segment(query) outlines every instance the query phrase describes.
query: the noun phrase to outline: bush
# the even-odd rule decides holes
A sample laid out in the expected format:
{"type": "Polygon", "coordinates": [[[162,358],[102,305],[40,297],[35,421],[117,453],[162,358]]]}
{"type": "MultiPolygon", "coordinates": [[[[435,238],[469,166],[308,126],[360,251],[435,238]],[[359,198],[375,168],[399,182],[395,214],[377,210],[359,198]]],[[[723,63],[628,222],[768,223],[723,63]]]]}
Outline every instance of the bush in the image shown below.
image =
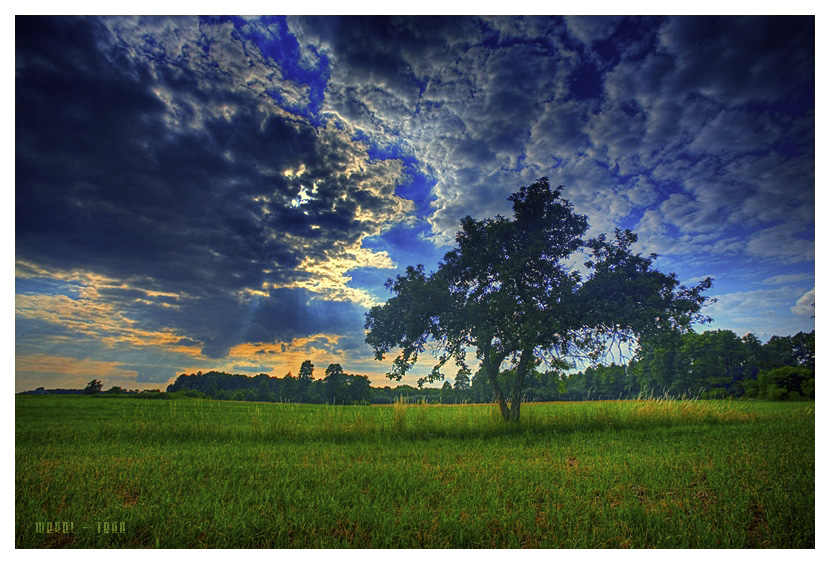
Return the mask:
{"type": "Polygon", "coordinates": [[[815,399],[815,379],[810,377],[802,386],[802,393],[805,398],[815,399]]]}
{"type": "Polygon", "coordinates": [[[774,384],[767,386],[766,391],[765,398],[770,400],[779,401],[784,399],[787,394],[787,390],[774,384]]]}
{"type": "Polygon", "coordinates": [[[743,397],[750,398],[754,398],[758,397],[759,393],[759,388],[757,380],[748,379],[740,382],[744,390],[743,397]]]}
{"type": "Polygon", "coordinates": [[[758,382],[759,396],[763,399],[778,400],[793,399],[797,398],[801,399],[805,396],[814,398],[814,375],[809,368],[802,366],[786,366],[767,370],[763,370],[758,373],[758,382]],[[807,394],[802,395],[805,390],[807,394]]]}

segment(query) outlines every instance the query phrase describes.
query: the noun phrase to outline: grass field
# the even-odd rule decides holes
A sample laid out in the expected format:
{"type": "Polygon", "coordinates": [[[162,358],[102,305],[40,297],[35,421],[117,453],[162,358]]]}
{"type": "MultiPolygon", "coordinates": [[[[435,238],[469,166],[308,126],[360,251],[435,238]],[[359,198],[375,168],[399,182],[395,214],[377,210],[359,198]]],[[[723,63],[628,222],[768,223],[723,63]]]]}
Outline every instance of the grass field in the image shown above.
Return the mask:
{"type": "Polygon", "coordinates": [[[308,548],[558,548],[747,548],[754,547],[809,548],[815,547],[815,404],[730,401],[643,401],[525,404],[520,425],[505,425],[491,406],[434,406],[346,407],[184,400],[169,401],[83,397],[16,396],[15,547],[308,548]]]}

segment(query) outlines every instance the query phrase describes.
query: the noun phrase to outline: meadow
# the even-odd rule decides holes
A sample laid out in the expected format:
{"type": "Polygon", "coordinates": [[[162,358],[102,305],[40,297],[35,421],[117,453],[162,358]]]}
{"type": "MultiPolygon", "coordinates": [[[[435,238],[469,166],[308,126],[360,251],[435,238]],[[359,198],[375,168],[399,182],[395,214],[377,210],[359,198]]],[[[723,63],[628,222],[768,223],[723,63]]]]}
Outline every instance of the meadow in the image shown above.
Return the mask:
{"type": "Polygon", "coordinates": [[[525,404],[520,424],[505,424],[492,405],[437,406],[404,404],[355,407],[198,400],[152,400],[94,397],[16,396],[15,419],[15,545],[19,548],[59,547],[246,548],[814,548],[815,544],[815,404],[711,400],[658,400],[525,404]]]}

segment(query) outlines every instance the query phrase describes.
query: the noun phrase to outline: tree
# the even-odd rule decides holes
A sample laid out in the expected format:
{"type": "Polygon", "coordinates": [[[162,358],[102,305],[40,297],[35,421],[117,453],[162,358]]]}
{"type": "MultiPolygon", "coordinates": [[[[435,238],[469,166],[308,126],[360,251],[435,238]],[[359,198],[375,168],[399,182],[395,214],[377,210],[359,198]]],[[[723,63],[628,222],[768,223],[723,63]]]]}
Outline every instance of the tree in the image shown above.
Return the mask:
{"type": "Polygon", "coordinates": [[[271,379],[266,375],[261,375],[254,378],[259,380],[257,391],[257,401],[264,402],[273,402],[277,400],[271,389],[270,384],[271,379]]]}
{"type": "Polygon", "coordinates": [[[352,403],[368,404],[370,402],[372,394],[371,384],[367,376],[360,375],[347,375],[348,400],[352,403]]]}
{"type": "Polygon", "coordinates": [[[347,399],[346,376],[340,364],[334,362],[327,367],[323,381],[325,386],[324,390],[326,400],[332,404],[341,403],[346,403],[347,399]]]}
{"type": "Polygon", "coordinates": [[[815,372],[815,332],[808,333],[800,332],[793,336],[773,336],[763,347],[766,355],[767,367],[772,368],[786,366],[804,366],[815,372]]]}
{"type": "Polygon", "coordinates": [[[630,250],[637,238],[630,230],[617,230],[612,240],[603,235],[584,241],[588,226],[587,217],[575,213],[571,204],[561,197],[561,186],[552,190],[546,177],[512,195],[513,220],[499,216],[482,220],[462,219],[456,247],[445,255],[436,272],[427,275],[422,265],[407,267],[405,274],[387,282],[387,286],[395,295],[384,304],[372,308],[366,315],[366,342],[373,347],[377,361],[393,349],[401,348],[387,376],[399,381],[431,343],[439,360],[424,381],[443,380],[442,366],[450,360],[465,368],[467,348],[473,348],[505,421],[519,421],[524,375],[540,361],[565,359],[596,363],[613,348],[620,354],[631,344],[668,330],[686,331],[693,322],[707,320],[699,312],[707,300],[702,293],[712,285],[709,278],[692,288],[680,286],[675,275],[666,275],[652,268],[656,255],[644,257],[630,250]],[[505,360],[516,371],[511,387],[503,389],[498,378],[505,360]],[[587,254],[585,274],[570,266],[587,254]]]}
{"type": "Polygon", "coordinates": [[[690,383],[683,391],[696,392],[702,389],[706,390],[703,397],[714,397],[728,395],[740,395],[743,391],[743,386],[738,383],[744,378],[744,368],[746,359],[744,342],[732,331],[724,330],[708,331],[701,334],[690,333],[684,336],[684,351],[690,365],[688,370],[690,383]]]}
{"type": "Polygon", "coordinates": [[[85,394],[91,394],[100,393],[102,389],[103,385],[100,381],[94,379],[88,383],[85,388],[84,391],[85,394]]]}
{"type": "Polygon", "coordinates": [[[310,360],[305,360],[302,364],[299,371],[297,391],[296,393],[297,401],[304,402],[308,401],[309,397],[309,389],[312,383],[314,366],[310,360]]]}
{"type": "Polygon", "coordinates": [[[309,360],[305,360],[302,364],[299,373],[299,380],[313,380],[313,375],[314,367],[313,363],[309,360]]]}
{"type": "Polygon", "coordinates": [[[471,389],[470,369],[466,367],[460,367],[457,372],[454,381],[453,388],[456,393],[454,398],[464,398],[471,389]]]}
{"type": "Polygon", "coordinates": [[[743,376],[745,381],[757,379],[757,375],[763,364],[763,346],[759,338],[752,333],[748,333],[741,339],[743,344],[744,354],[743,376]]]}
{"type": "Polygon", "coordinates": [[[296,394],[298,381],[289,370],[279,382],[278,390],[280,401],[290,401],[296,394]]]}
{"type": "Polygon", "coordinates": [[[449,381],[445,381],[441,389],[440,400],[441,403],[451,403],[454,399],[454,393],[453,388],[449,381]]]}
{"type": "Polygon", "coordinates": [[[471,401],[475,403],[491,403],[494,399],[493,390],[487,380],[487,377],[482,369],[479,369],[474,375],[471,381],[470,396],[471,401]]]}
{"type": "Polygon", "coordinates": [[[814,373],[806,366],[785,366],[761,371],[758,375],[758,394],[760,398],[775,400],[792,399],[798,400],[806,397],[814,400],[814,373]]]}

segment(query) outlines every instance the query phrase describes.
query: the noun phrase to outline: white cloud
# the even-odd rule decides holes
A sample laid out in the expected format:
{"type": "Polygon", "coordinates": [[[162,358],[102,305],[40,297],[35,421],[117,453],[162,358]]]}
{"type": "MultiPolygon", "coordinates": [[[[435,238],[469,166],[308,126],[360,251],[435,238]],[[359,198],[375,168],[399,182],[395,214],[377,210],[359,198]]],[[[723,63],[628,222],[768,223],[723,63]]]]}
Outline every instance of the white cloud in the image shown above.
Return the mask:
{"type": "Polygon", "coordinates": [[[814,315],[815,307],[814,309],[815,301],[815,288],[813,288],[798,299],[795,305],[791,309],[791,313],[798,315],[814,315]]]}
{"type": "Polygon", "coordinates": [[[803,331],[813,330],[813,324],[809,316],[798,315],[794,316],[790,311],[791,305],[799,296],[803,297],[803,289],[792,287],[782,287],[774,289],[755,290],[717,295],[713,296],[719,300],[705,309],[705,313],[714,318],[713,328],[731,329],[741,336],[751,331],[764,341],[774,335],[790,335],[803,331]]]}
{"type": "Polygon", "coordinates": [[[767,278],[762,281],[763,284],[768,285],[776,285],[789,284],[806,280],[810,280],[814,278],[814,275],[809,273],[799,273],[801,274],[779,275],[767,278]]]}
{"type": "Polygon", "coordinates": [[[751,236],[747,244],[746,251],[751,255],[762,258],[767,258],[790,263],[813,261],[815,257],[815,240],[798,238],[794,235],[791,227],[785,224],[759,231],[751,236]]]}
{"type": "Polygon", "coordinates": [[[664,220],[682,228],[685,233],[708,232],[719,231],[724,225],[716,208],[706,207],[696,200],[684,194],[671,194],[668,199],[662,202],[659,208],[664,220]]]}
{"type": "Polygon", "coordinates": [[[776,123],[765,116],[740,110],[724,111],[703,126],[694,140],[688,147],[692,151],[700,153],[710,153],[723,156],[736,152],[745,152],[761,150],[769,150],[776,139],[780,138],[781,132],[776,123]]]}

